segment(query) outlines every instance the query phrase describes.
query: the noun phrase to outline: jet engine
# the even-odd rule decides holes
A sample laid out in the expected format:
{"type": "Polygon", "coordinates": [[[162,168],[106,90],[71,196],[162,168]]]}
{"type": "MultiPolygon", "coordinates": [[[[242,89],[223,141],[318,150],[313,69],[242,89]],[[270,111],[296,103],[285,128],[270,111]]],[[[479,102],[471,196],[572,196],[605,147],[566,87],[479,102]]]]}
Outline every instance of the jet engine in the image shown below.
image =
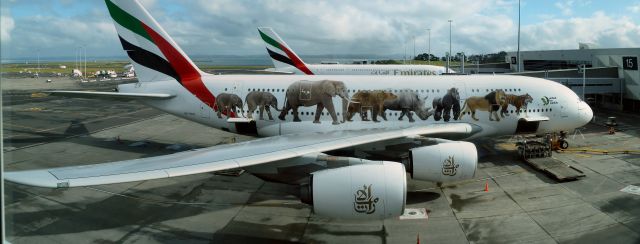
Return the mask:
{"type": "Polygon", "coordinates": [[[467,142],[448,142],[434,145],[415,148],[411,149],[408,157],[402,160],[413,179],[443,183],[473,178],[475,174],[478,159],[477,150],[474,144],[467,142]]]}
{"type": "Polygon", "coordinates": [[[383,161],[372,163],[354,165],[318,171],[312,174],[310,184],[302,188],[301,197],[303,202],[312,205],[314,213],[319,215],[333,218],[365,220],[372,219],[382,219],[400,216],[404,211],[406,199],[406,172],[403,164],[392,162],[383,161]]]}

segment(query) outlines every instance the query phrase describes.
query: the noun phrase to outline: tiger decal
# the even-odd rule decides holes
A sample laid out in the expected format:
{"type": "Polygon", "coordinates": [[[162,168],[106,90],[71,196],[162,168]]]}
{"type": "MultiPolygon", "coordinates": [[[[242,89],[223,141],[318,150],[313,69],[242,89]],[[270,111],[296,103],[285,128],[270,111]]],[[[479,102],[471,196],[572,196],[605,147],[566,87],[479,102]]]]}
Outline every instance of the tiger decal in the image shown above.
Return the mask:
{"type": "Polygon", "coordinates": [[[521,108],[524,112],[526,117],[528,117],[526,109],[527,109],[527,105],[533,101],[532,97],[527,93],[523,95],[521,95],[505,94],[505,100],[503,104],[502,105],[500,113],[502,118],[509,115],[508,111],[508,107],[509,105],[513,105],[516,109],[516,115],[520,115],[521,108]]]}

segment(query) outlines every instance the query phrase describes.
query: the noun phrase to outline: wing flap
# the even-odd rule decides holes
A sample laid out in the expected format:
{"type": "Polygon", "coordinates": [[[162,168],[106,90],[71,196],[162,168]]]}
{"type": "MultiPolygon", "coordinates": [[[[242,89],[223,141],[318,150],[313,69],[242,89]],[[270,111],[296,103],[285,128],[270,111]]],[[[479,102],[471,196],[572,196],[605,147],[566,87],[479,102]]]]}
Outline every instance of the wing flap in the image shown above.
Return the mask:
{"type": "Polygon", "coordinates": [[[44,91],[53,96],[60,96],[76,98],[100,99],[117,100],[125,100],[148,99],[158,100],[165,99],[170,99],[176,96],[172,94],[160,93],[132,93],[110,92],[84,91],[44,91]]]}
{"type": "Polygon", "coordinates": [[[545,116],[536,116],[534,117],[524,117],[525,121],[529,122],[533,122],[548,121],[550,120],[550,118],[545,116]]]}
{"type": "Polygon", "coordinates": [[[417,126],[401,129],[372,129],[349,131],[339,131],[320,133],[312,133],[294,134],[264,138],[240,143],[217,146],[161,156],[107,163],[36,170],[5,172],[5,178],[10,181],[22,184],[42,187],[59,188],[119,183],[173,177],[224,170],[244,167],[297,157],[307,154],[334,150],[369,143],[411,136],[448,133],[455,135],[471,135],[479,131],[476,126],[464,123],[448,123],[450,124],[417,126]]]}

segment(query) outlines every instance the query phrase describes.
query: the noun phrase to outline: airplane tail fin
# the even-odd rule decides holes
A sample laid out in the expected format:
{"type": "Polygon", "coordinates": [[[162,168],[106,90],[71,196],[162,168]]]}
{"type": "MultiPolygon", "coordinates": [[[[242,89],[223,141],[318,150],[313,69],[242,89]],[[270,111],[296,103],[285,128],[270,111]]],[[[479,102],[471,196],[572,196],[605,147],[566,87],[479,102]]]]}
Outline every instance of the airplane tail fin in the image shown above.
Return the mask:
{"type": "Polygon", "coordinates": [[[204,84],[201,78],[203,73],[150,14],[137,0],[104,0],[112,18],[122,45],[134,65],[138,80],[142,82],[175,80],[204,103],[211,107],[215,107],[215,98],[204,84]]]}
{"type": "Polygon", "coordinates": [[[266,27],[259,27],[258,30],[261,37],[265,43],[267,51],[271,58],[274,64],[274,67],[278,70],[284,68],[294,67],[304,73],[308,75],[313,75],[313,73],[307,66],[289,47],[279,36],[272,28],[266,27]]]}
{"type": "Polygon", "coordinates": [[[142,5],[136,0],[105,0],[107,7],[112,18],[122,45],[134,65],[137,77],[142,82],[158,80],[169,80],[172,78],[181,83],[185,82],[189,82],[196,79],[200,79],[202,73],[192,61],[142,5]]]}

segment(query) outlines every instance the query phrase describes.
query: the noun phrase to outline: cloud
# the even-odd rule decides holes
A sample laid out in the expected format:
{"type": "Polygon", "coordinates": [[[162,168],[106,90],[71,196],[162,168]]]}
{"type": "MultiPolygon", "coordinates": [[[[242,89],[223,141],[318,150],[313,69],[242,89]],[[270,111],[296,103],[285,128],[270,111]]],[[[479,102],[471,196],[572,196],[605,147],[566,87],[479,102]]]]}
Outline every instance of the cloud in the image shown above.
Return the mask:
{"type": "Polygon", "coordinates": [[[15,22],[13,18],[11,16],[8,10],[4,9],[1,9],[0,12],[1,13],[0,18],[0,39],[2,39],[2,41],[6,43],[10,43],[11,39],[11,33],[15,27],[15,22]]]}
{"type": "Polygon", "coordinates": [[[559,1],[554,4],[561,12],[563,15],[568,16],[572,15],[573,13],[573,9],[574,1],[572,0],[566,0],[564,1],[559,1]]]}
{"type": "MultiPolygon", "coordinates": [[[[454,53],[463,52],[469,54],[516,50],[517,41],[517,0],[481,0],[473,1],[461,0],[439,1],[406,0],[401,2],[382,0],[355,0],[346,2],[337,0],[317,1],[264,0],[229,0],[211,1],[203,0],[174,2],[166,0],[143,0],[143,4],[174,39],[190,55],[230,54],[235,55],[264,55],[264,44],[258,36],[256,28],[260,26],[271,26],[301,55],[329,55],[350,54],[366,56],[370,54],[396,58],[403,55],[406,46],[409,55],[413,52],[413,38],[416,38],[416,53],[427,52],[427,28],[431,28],[431,52],[440,57],[449,50],[449,26],[448,19],[452,19],[452,47],[454,53]]],[[[40,49],[42,55],[61,56],[73,56],[74,49],[85,44],[93,55],[124,56],[112,23],[103,2],[95,1],[64,0],[52,1],[38,0],[9,2],[1,0],[4,7],[11,6],[13,16],[2,13],[2,48],[10,47],[11,54],[15,56],[33,56],[33,49],[40,49]],[[5,18],[9,18],[13,21],[14,25],[5,25],[5,18]],[[7,45],[5,34],[11,39],[11,44],[7,45]],[[33,14],[25,14],[25,9],[31,9],[33,14]]],[[[624,47],[639,46],[638,26],[633,17],[617,16],[601,12],[579,17],[570,9],[587,8],[590,3],[569,0],[556,3],[557,8],[566,10],[561,14],[554,11],[535,13],[540,22],[522,26],[522,47],[527,50],[576,48],[579,42],[592,42],[604,47],[624,47]]],[[[631,7],[631,12],[640,10],[640,3],[631,7]]],[[[525,5],[539,4],[525,1],[525,5]]]]}
{"type": "Polygon", "coordinates": [[[636,14],[640,14],[640,2],[639,2],[637,3],[636,3],[629,8],[632,13],[636,14]]]}
{"type": "MultiPolygon", "coordinates": [[[[2,49],[12,56],[3,58],[34,57],[37,51],[43,57],[49,57],[74,56],[76,49],[81,46],[87,47],[87,54],[93,56],[120,56],[124,54],[120,46],[112,21],[106,17],[106,11],[91,11],[94,9],[88,9],[83,12],[66,16],[60,16],[53,11],[26,16],[13,17],[13,24],[9,26],[5,23],[5,18],[12,18],[3,12],[2,19],[2,49]],[[10,43],[6,43],[5,32],[10,32],[10,43]]],[[[37,8],[46,7],[46,2],[44,6],[40,6],[37,8]]]]}
{"type": "Polygon", "coordinates": [[[578,18],[547,20],[537,24],[523,27],[523,46],[528,50],[569,49],[576,49],[579,42],[597,43],[601,48],[620,47],[635,47],[640,46],[640,25],[628,17],[611,17],[602,12],[596,12],[592,16],[585,18],[578,18]]]}

